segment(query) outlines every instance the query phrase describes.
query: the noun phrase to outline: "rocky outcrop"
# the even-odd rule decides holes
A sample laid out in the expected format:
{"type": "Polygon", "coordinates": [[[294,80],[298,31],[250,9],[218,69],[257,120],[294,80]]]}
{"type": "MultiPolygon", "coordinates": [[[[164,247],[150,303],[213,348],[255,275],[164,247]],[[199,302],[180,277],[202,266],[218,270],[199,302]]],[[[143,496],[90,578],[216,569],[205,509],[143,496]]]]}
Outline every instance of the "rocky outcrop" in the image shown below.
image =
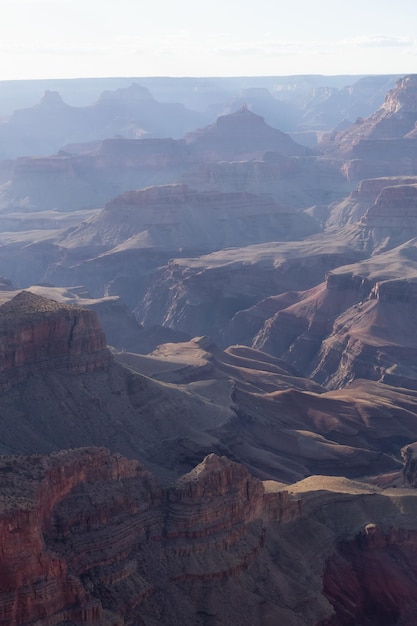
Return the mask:
{"type": "Polygon", "coordinates": [[[417,488],[417,443],[413,443],[404,447],[402,451],[402,456],[404,461],[403,474],[404,480],[406,484],[414,488],[417,488]]]}
{"type": "Polygon", "coordinates": [[[141,465],[101,448],[84,448],[46,456],[0,457],[0,535],[3,549],[0,558],[0,625],[17,626],[32,623],[55,625],[66,622],[96,626],[122,626],[126,624],[204,626],[212,615],[220,626],[234,622],[247,626],[263,626],[267,623],[349,625],[368,619],[370,624],[388,616],[392,625],[401,616],[405,625],[410,626],[415,615],[415,556],[417,503],[414,490],[394,489],[384,491],[373,485],[318,475],[286,487],[272,481],[262,483],[251,476],[243,467],[223,457],[212,455],[168,488],[162,488],[141,465]]]}
{"type": "Polygon", "coordinates": [[[284,156],[305,156],[309,149],[296,143],[287,135],[278,130],[267,125],[262,117],[251,112],[245,104],[237,111],[228,115],[219,116],[215,124],[188,134],[184,138],[187,145],[191,148],[194,155],[201,160],[217,161],[222,160],[245,160],[261,156],[266,152],[275,152],[284,156]]]}
{"type": "Polygon", "coordinates": [[[351,230],[348,237],[362,247],[370,254],[376,254],[396,247],[408,241],[417,235],[417,186],[413,184],[398,184],[394,186],[387,186],[382,189],[375,201],[366,211],[361,219],[351,230]]]}
{"type": "Polygon", "coordinates": [[[415,75],[409,75],[398,80],[394,88],[387,93],[384,103],[380,109],[365,119],[359,118],[355,123],[345,130],[326,135],[321,144],[321,151],[326,154],[338,154],[341,158],[346,159],[345,170],[350,181],[379,176],[416,175],[417,144],[413,133],[417,119],[416,94],[417,80],[415,75]]]}
{"type": "Polygon", "coordinates": [[[0,308],[0,331],[2,339],[0,343],[1,358],[0,383],[2,391],[22,380],[31,372],[47,369],[62,369],[71,372],[86,372],[105,367],[111,358],[106,346],[106,341],[95,314],[91,311],[71,306],[62,305],[31,293],[23,291],[0,308]]]}
{"type": "Polygon", "coordinates": [[[277,239],[282,240],[297,239],[317,231],[318,226],[313,219],[278,204],[264,195],[260,196],[244,192],[236,193],[200,192],[190,189],[184,184],[151,187],[141,190],[128,192],[110,201],[100,214],[71,231],[60,243],[66,247],[74,247],[79,240],[85,245],[95,245],[97,249],[113,250],[114,253],[130,250],[158,250],[167,254],[184,250],[205,252],[231,246],[252,244],[277,239]]]}
{"type": "Polygon", "coordinates": [[[412,312],[416,301],[416,287],[414,282],[398,279],[377,282],[371,292],[368,299],[359,303],[335,320],[332,332],[324,340],[319,353],[312,366],[312,375],[315,380],[332,388],[342,386],[357,378],[364,378],[381,381],[391,385],[403,386],[416,389],[417,373],[413,356],[416,343],[416,330],[412,312]]]}
{"type": "Polygon", "coordinates": [[[390,214],[393,218],[397,212],[397,200],[401,212],[401,200],[405,192],[398,191],[398,197],[393,187],[400,186],[413,186],[417,184],[417,178],[404,176],[397,177],[385,177],[362,180],[354,191],[349,194],[349,196],[332,208],[331,215],[328,221],[328,226],[334,226],[338,228],[347,224],[353,224],[361,220],[368,211],[372,212],[375,205],[378,204],[378,200],[381,195],[386,199],[390,198],[390,214]],[[384,191],[387,188],[391,188],[389,192],[384,191]]]}
{"type": "Polygon", "coordinates": [[[51,532],[54,525],[53,516],[57,504],[80,485],[102,482],[115,482],[141,476],[141,471],[137,462],[110,455],[106,450],[92,449],[55,454],[48,458],[42,457],[16,458],[3,456],[0,460],[0,470],[2,477],[2,490],[0,520],[0,532],[2,551],[0,562],[0,624],[17,625],[38,621],[44,624],[56,624],[65,620],[72,620],[90,624],[104,623],[104,617],[100,601],[92,596],[69,568],[65,557],[51,552],[45,544],[45,533],[51,532]]]}
{"type": "MultiPolygon", "coordinates": [[[[174,329],[183,331],[195,336],[208,335],[221,345],[247,342],[248,333],[245,327],[238,330],[238,322],[234,323],[238,312],[248,309],[269,296],[293,290],[295,285],[302,290],[321,282],[328,270],[345,260],[349,263],[352,258],[358,258],[359,253],[336,242],[327,242],[325,246],[316,238],[304,242],[276,243],[224,250],[209,255],[188,259],[175,259],[155,274],[152,283],[143,300],[136,309],[138,319],[146,324],[151,320],[174,329]]],[[[242,327],[247,323],[242,320],[242,327]]]]}
{"type": "Polygon", "coordinates": [[[186,109],[182,104],[156,101],[148,89],[133,82],[129,87],[103,92],[96,102],[89,106],[76,107],[65,104],[59,93],[48,89],[39,103],[33,107],[17,110],[1,125],[0,136],[2,141],[1,158],[14,158],[25,155],[46,155],[55,153],[66,144],[86,142],[118,136],[128,139],[135,139],[143,136],[162,137],[179,137],[207,120],[207,115],[186,109]]]}
{"type": "Polygon", "coordinates": [[[263,350],[283,359],[298,369],[303,375],[311,377],[318,383],[331,388],[343,387],[358,378],[377,380],[393,385],[405,386],[412,389],[416,387],[417,374],[413,356],[416,343],[416,331],[413,310],[416,294],[415,240],[411,240],[393,251],[389,251],[357,264],[329,272],[325,283],[303,293],[292,294],[292,299],[285,294],[270,301],[271,307],[265,309],[265,315],[257,317],[258,331],[253,340],[253,347],[263,350]]]}
{"type": "MultiPolygon", "coordinates": [[[[58,453],[49,457],[4,457],[0,458],[1,494],[0,531],[2,550],[0,561],[0,624],[17,626],[38,621],[43,624],[56,624],[66,620],[84,624],[99,624],[150,623],[146,617],[146,600],[161,589],[166,596],[170,624],[177,623],[184,591],[180,588],[184,582],[207,583],[238,577],[258,558],[263,549],[266,524],[273,520],[289,521],[301,515],[300,503],[283,491],[266,494],[261,482],[251,477],[244,468],[226,459],[211,455],[189,475],[185,476],[165,493],[154,480],[138,463],[110,453],[105,449],[89,448],[58,453]]],[[[184,616],[187,624],[194,611],[188,608],[184,616]]]]}
{"type": "Polygon", "coordinates": [[[320,626],[354,626],[358,624],[378,624],[414,626],[417,616],[417,598],[415,586],[415,580],[417,573],[416,551],[417,545],[417,533],[415,529],[393,529],[387,530],[377,524],[370,523],[352,540],[339,543],[335,552],[326,564],[323,579],[323,592],[333,605],[335,613],[333,618],[320,622],[320,626]]]}

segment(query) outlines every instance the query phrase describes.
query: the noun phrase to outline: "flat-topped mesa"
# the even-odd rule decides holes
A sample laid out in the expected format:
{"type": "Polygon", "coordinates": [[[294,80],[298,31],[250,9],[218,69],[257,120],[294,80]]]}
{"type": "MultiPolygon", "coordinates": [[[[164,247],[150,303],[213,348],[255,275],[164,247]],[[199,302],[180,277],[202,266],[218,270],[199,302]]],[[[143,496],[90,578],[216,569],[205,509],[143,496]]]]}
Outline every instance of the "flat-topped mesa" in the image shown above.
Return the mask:
{"type": "Polygon", "coordinates": [[[22,292],[0,307],[0,389],[5,390],[24,379],[28,372],[35,372],[44,369],[64,370],[81,373],[103,368],[111,362],[111,355],[106,346],[106,339],[94,311],[70,305],[65,305],[22,290],[22,292]]]}

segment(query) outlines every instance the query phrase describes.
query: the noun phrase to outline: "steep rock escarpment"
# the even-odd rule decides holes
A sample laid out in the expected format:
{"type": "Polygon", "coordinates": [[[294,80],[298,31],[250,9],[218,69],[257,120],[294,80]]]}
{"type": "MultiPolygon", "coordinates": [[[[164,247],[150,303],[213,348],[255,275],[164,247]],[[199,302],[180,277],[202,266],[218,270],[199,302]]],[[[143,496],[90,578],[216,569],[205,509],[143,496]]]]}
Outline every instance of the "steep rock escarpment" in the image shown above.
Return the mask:
{"type": "Polygon", "coordinates": [[[189,475],[165,492],[139,464],[99,448],[71,450],[49,456],[5,457],[0,458],[1,494],[0,530],[2,543],[0,562],[0,624],[16,626],[39,621],[43,624],[57,624],[66,620],[86,624],[113,624],[152,623],[188,624],[204,624],[204,618],[198,614],[198,599],[191,592],[191,603],[183,584],[211,584],[240,576],[259,556],[263,549],[265,526],[270,520],[288,521],[300,515],[300,504],[297,498],[291,500],[286,491],[266,493],[261,482],[251,477],[243,467],[212,454],[189,475]],[[165,602],[157,607],[163,593],[165,602]]]}
{"type": "Polygon", "coordinates": [[[417,576],[417,533],[415,529],[385,529],[371,522],[352,540],[339,543],[334,554],[327,561],[323,577],[323,592],[335,609],[335,616],[320,622],[320,626],[354,626],[358,624],[383,624],[387,626],[398,624],[413,626],[417,618],[417,597],[415,580],[417,576]]]}
{"type": "Polygon", "coordinates": [[[387,624],[395,624],[394,615],[410,626],[415,615],[416,535],[417,496],[415,490],[398,488],[385,491],[372,485],[328,477],[316,476],[286,487],[273,481],[259,482],[242,467],[224,457],[212,455],[165,490],[135,461],[129,461],[100,447],[59,452],[51,456],[7,457],[0,458],[0,530],[3,549],[0,559],[0,625],[38,623],[56,625],[63,623],[115,626],[131,625],[202,626],[213,621],[220,626],[235,622],[246,626],[352,624],[363,618],[373,625],[383,615],[391,617],[387,624]]]}
{"type": "MultiPolygon", "coordinates": [[[[379,196],[386,187],[390,187],[406,185],[413,185],[417,184],[417,177],[398,176],[396,177],[384,177],[362,180],[354,191],[351,192],[348,197],[333,206],[331,210],[331,214],[327,223],[331,227],[340,228],[347,224],[354,224],[363,218],[368,210],[375,205],[379,196]]],[[[392,194],[396,192],[391,191],[391,208],[390,215],[394,217],[397,212],[396,199],[392,194]]],[[[401,211],[401,204],[402,194],[400,193],[398,197],[401,211]]]]}
{"type": "Polygon", "coordinates": [[[325,136],[321,144],[321,150],[326,154],[338,155],[345,160],[345,171],[349,180],[357,180],[379,176],[416,175],[417,155],[417,144],[414,133],[417,116],[417,75],[409,75],[398,80],[394,88],[387,93],[384,103],[380,109],[365,119],[358,119],[355,124],[339,132],[335,132],[325,136]]]}
{"type": "Polygon", "coordinates": [[[253,347],[280,356],[304,373],[309,371],[310,363],[320,348],[322,343],[332,331],[335,319],[343,312],[366,298],[369,294],[373,284],[362,277],[349,274],[340,275],[329,271],[326,277],[326,282],[306,292],[300,293],[286,306],[285,293],[282,298],[271,301],[270,311],[271,315],[264,320],[253,340],[253,347]]]}
{"type": "Polygon", "coordinates": [[[304,242],[275,243],[224,250],[196,258],[175,259],[157,272],[143,300],[136,309],[137,318],[144,323],[157,323],[188,333],[193,336],[208,335],[221,345],[229,345],[235,342],[243,343],[244,329],[236,331],[231,327],[229,336],[229,323],[238,312],[247,309],[266,297],[293,290],[295,285],[300,289],[306,289],[321,282],[329,270],[345,262],[349,263],[360,258],[360,253],[337,242],[328,242],[324,245],[319,239],[311,239],[304,242]]]}
{"type": "Polygon", "coordinates": [[[100,214],[71,231],[60,243],[65,247],[74,247],[78,243],[93,246],[96,251],[112,249],[116,252],[131,249],[155,249],[163,251],[167,254],[173,251],[184,250],[205,252],[229,246],[253,244],[274,240],[298,239],[318,231],[318,226],[311,217],[280,205],[264,195],[256,195],[245,192],[224,193],[192,190],[185,184],[157,186],[125,193],[107,203],[104,210],[100,214]]]}
{"type": "Polygon", "coordinates": [[[0,352],[1,356],[0,385],[3,390],[20,381],[29,373],[45,369],[61,369],[73,372],[86,372],[105,367],[109,362],[111,357],[107,349],[105,337],[94,312],[69,305],[63,305],[28,292],[23,291],[0,308],[0,352]]]}
{"type": "Polygon", "coordinates": [[[313,379],[331,388],[338,388],[357,378],[364,378],[381,381],[391,385],[404,386],[413,389],[417,387],[417,374],[414,357],[417,338],[414,311],[417,295],[416,282],[401,279],[377,282],[368,299],[345,312],[336,320],[331,334],[324,340],[317,357],[312,366],[313,379]]]}
{"type": "Polygon", "coordinates": [[[303,374],[311,377],[320,384],[333,389],[345,386],[355,379],[363,378],[414,389],[416,385],[416,372],[414,360],[416,341],[415,317],[413,312],[417,271],[414,239],[401,246],[354,265],[339,268],[328,273],[326,283],[304,293],[299,293],[286,305],[286,297],[271,303],[269,317],[262,319],[252,345],[287,361],[303,374]]]}
{"type": "Polygon", "coordinates": [[[401,245],[417,235],[417,186],[413,184],[397,184],[393,186],[386,185],[381,191],[374,202],[365,212],[357,224],[346,231],[347,239],[364,250],[369,254],[377,254],[401,245]]]}
{"type": "Polygon", "coordinates": [[[184,138],[185,142],[196,158],[207,161],[234,160],[247,160],[261,155],[266,152],[271,151],[287,156],[304,156],[309,152],[307,148],[298,144],[291,139],[289,135],[267,125],[262,117],[250,111],[247,106],[243,106],[237,111],[228,115],[219,116],[215,124],[188,134],[184,138]]]}

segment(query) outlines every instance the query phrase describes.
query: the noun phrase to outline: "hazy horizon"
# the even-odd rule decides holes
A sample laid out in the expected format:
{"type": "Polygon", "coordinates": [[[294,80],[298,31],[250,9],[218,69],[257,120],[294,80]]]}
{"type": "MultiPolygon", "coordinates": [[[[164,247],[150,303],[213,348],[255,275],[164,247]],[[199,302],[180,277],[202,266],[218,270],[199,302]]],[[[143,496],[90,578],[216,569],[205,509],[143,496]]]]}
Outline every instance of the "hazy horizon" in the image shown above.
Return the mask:
{"type": "Polygon", "coordinates": [[[341,11],[340,6],[327,0],[310,3],[306,0],[295,1],[284,6],[269,0],[260,0],[255,4],[246,0],[215,0],[205,9],[190,0],[178,0],[176,4],[160,1],[138,4],[132,0],[49,0],[0,0],[3,18],[0,24],[0,80],[151,76],[194,77],[324,75],[408,74],[416,72],[417,39],[415,10],[411,0],[398,0],[395,4],[373,0],[365,3],[354,0],[341,11]]]}

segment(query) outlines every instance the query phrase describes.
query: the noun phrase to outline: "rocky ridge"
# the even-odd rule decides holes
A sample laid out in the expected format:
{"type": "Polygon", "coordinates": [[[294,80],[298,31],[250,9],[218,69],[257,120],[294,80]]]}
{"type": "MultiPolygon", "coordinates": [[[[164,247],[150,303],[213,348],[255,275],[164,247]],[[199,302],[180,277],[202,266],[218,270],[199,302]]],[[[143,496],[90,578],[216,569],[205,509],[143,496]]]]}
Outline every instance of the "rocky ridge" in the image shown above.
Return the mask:
{"type": "Polygon", "coordinates": [[[1,502],[0,531],[4,548],[0,562],[0,624],[24,625],[28,623],[121,626],[130,624],[203,626],[210,615],[220,626],[235,618],[244,626],[285,622],[293,626],[335,624],[351,625],[392,608],[406,626],[411,626],[415,613],[415,597],[412,591],[413,568],[411,555],[415,549],[417,500],[413,490],[399,488],[384,491],[370,484],[318,476],[288,486],[252,478],[245,468],[223,457],[209,455],[196,468],[164,490],[136,461],[129,461],[102,448],[84,448],[46,456],[0,457],[1,502]],[[363,588],[362,600],[349,610],[349,593],[363,588]],[[399,574],[398,559],[406,559],[411,568],[399,574]],[[375,578],[374,562],[379,564],[381,575],[375,578]],[[395,580],[396,594],[390,593],[395,580]]]}
{"type": "Polygon", "coordinates": [[[415,298],[416,267],[415,262],[415,241],[411,240],[398,248],[354,265],[335,269],[328,273],[325,284],[296,295],[290,304],[285,298],[270,299],[270,308],[265,307],[266,315],[257,317],[258,331],[253,341],[254,347],[271,353],[289,362],[301,372],[327,387],[336,388],[342,387],[358,377],[414,388],[415,384],[414,350],[415,346],[415,327],[413,309],[415,298]]]}
{"type": "MultiPolygon", "coordinates": [[[[38,621],[53,624],[69,621],[86,624],[126,624],[142,618],[143,607],[151,595],[170,594],[171,612],[170,624],[179,623],[184,593],[180,586],[186,581],[200,584],[238,577],[257,559],[263,547],[265,526],[270,520],[289,521],[300,514],[300,502],[289,498],[288,492],[266,493],[261,482],[251,477],[243,467],[212,454],[190,474],[183,477],[166,493],[138,463],[109,453],[106,449],[89,448],[62,452],[51,456],[5,457],[0,458],[0,471],[2,476],[0,528],[3,549],[0,564],[0,623],[18,625],[38,621]],[[16,540],[21,548],[16,551],[16,540]]],[[[182,623],[192,623],[189,606],[182,623]]]]}

